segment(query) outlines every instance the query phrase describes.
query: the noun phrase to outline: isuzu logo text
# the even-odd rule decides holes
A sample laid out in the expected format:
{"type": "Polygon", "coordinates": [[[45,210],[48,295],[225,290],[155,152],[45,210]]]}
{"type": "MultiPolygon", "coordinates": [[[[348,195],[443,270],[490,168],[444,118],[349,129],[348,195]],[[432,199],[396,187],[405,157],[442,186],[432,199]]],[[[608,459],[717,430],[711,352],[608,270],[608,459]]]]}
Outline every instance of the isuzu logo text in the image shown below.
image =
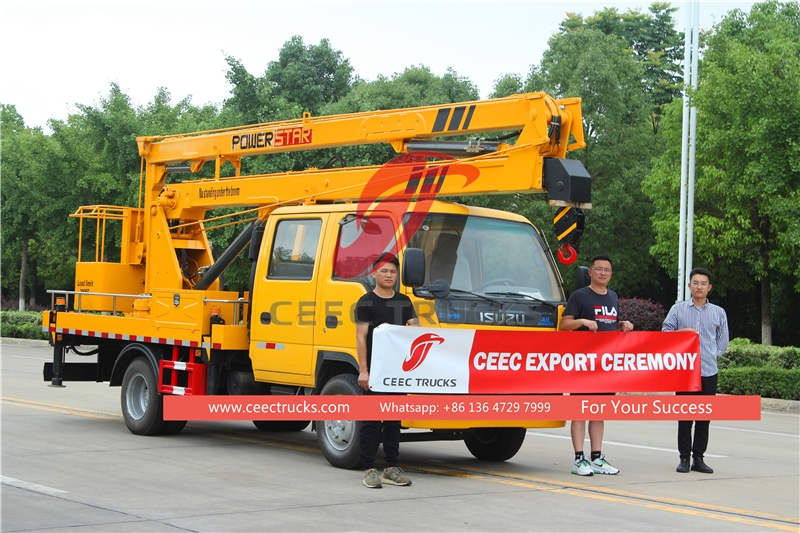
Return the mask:
{"type": "Polygon", "coordinates": [[[516,325],[525,325],[525,315],[521,313],[486,312],[479,312],[478,314],[481,322],[491,324],[516,325]]]}

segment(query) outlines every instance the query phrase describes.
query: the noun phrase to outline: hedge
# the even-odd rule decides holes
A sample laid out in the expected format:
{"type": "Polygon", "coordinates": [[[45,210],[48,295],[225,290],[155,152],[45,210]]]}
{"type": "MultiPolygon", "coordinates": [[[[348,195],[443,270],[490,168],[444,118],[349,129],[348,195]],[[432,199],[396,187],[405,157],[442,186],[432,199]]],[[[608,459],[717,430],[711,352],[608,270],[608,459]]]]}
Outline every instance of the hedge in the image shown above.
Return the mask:
{"type": "Polygon", "coordinates": [[[628,299],[624,298],[619,298],[619,319],[632,322],[636,331],[660,331],[667,312],[660,304],[647,299],[633,298],[628,299]]]}
{"type": "Polygon", "coordinates": [[[758,367],[769,366],[786,369],[795,369],[800,368],[800,348],[790,346],[786,347],[768,346],[751,343],[749,339],[741,338],[732,339],[726,352],[718,358],[718,365],[720,369],[743,367],[758,367]]]}
{"type": "Polygon", "coordinates": [[[0,323],[4,324],[23,325],[28,324],[41,326],[42,318],[42,313],[34,311],[22,311],[22,312],[11,310],[2,310],[0,313],[0,323]]]}
{"type": "Polygon", "coordinates": [[[1,310],[0,313],[0,336],[4,337],[47,340],[49,338],[48,333],[42,332],[42,313],[34,311],[21,311],[1,310]]]}
{"type": "Polygon", "coordinates": [[[758,395],[762,397],[792,400],[800,400],[800,368],[787,369],[770,366],[760,367],[740,367],[721,369],[719,373],[718,393],[740,395],[758,395]]]}

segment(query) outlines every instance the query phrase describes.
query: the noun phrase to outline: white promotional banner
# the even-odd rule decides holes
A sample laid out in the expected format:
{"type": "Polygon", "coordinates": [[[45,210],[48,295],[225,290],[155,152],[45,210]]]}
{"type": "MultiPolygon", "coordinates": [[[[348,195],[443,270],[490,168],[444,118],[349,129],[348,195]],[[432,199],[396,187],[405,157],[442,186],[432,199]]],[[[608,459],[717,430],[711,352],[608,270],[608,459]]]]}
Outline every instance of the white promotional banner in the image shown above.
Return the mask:
{"type": "Polygon", "coordinates": [[[699,338],[695,332],[580,332],[513,330],[481,330],[428,328],[382,325],[374,330],[370,389],[376,392],[398,393],[471,394],[541,394],[623,392],[672,392],[701,390],[699,347],[699,338]]]}
{"type": "Polygon", "coordinates": [[[450,330],[388,325],[384,324],[376,328],[373,333],[372,357],[370,373],[370,390],[377,392],[417,393],[422,392],[456,394],[469,392],[469,380],[470,370],[469,361],[475,330],[450,330]],[[446,338],[447,348],[441,348],[446,338]]]}

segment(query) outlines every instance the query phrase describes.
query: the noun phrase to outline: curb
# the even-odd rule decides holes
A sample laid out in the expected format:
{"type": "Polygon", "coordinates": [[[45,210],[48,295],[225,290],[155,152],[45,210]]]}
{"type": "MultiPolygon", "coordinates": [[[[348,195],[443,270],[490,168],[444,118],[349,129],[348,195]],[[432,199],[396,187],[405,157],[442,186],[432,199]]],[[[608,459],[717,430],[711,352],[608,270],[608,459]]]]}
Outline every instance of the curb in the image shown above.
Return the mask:
{"type": "MultiPolygon", "coordinates": [[[[793,414],[800,414],[800,401],[794,400],[788,400],[768,398],[761,398],[761,407],[762,411],[779,412],[783,412],[793,414]]],[[[19,345],[43,347],[49,346],[49,341],[43,340],[23,339],[2,337],[0,339],[3,344],[19,345]]]]}
{"type": "Polygon", "coordinates": [[[19,345],[34,346],[50,346],[49,341],[45,340],[30,339],[14,338],[2,337],[0,339],[3,344],[19,345]]]}
{"type": "Polygon", "coordinates": [[[761,398],[761,407],[762,411],[768,411],[783,412],[795,414],[800,414],[800,401],[766,398],[761,398]]]}

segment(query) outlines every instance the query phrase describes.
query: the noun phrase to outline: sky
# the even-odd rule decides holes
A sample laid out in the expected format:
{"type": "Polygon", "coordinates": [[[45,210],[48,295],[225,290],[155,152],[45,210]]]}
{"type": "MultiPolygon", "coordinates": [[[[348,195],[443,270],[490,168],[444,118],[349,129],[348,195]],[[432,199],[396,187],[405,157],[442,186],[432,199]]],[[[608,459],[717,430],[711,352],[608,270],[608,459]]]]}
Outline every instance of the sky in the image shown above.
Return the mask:
{"type": "MultiPolygon", "coordinates": [[[[515,72],[524,78],[532,65],[538,64],[549,41],[568,11],[588,15],[605,7],[646,11],[651,2],[592,1],[528,2],[277,2],[157,1],[48,2],[0,0],[0,62],[0,103],[15,105],[28,127],[41,126],[47,131],[48,119],[63,119],[76,110],[75,104],[96,105],[108,92],[110,82],[117,83],[136,105],[147,105],[161,85],[169,90],[174,104],[190,94],[195,105],[210,103],[221,104],[229,95],[230,87],[225,79],[225,55],[236,57],[254,75],[262,75],[270,61],[277,60],[280,47],[294,35],[301,35],[308,46],[325,38],[350,61],[356,74],[367,81],[401,72],[408,66],[423,64],[440,76],[450,67],[476,84],[482,97],[487,97],[498,77],[515,72]]],[[[749,11],[754,1],[700,1],[700,28],[709,30],[734,8],[749,11]]],[[[679,32],[685,28],[685,2],[672,2],[679,32]]]]}

